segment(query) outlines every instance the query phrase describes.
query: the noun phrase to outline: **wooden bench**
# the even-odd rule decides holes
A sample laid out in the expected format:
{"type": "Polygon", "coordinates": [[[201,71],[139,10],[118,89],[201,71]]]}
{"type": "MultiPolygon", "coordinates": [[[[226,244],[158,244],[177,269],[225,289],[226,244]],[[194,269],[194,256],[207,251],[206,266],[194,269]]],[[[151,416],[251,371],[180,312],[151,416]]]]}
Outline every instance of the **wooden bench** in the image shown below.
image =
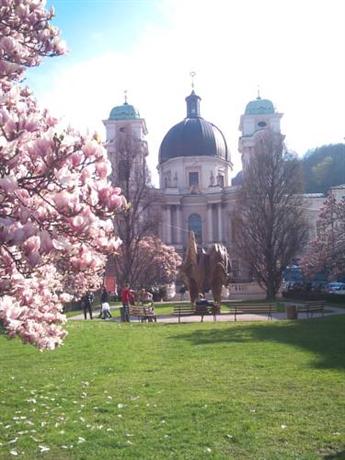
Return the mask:
{"type": "Polygon", "coordinates": [[[193,305],[186,304],[184,305],[174,305],[173,308],[173,314],[174,316],[178,316],[178,322],[180,323],[181,316],[191,316],[196,314],[195,311],[195,309],[193,305]]]}
{"type": "Polygon", "coordinates": [[[201,316],[201,322],[203,322],[204,316],[207,315],[213,315],[213,318],[215,322],[216,320],[216,314],[219,313],[220,313],[220,308],[218,307],[214,304],[204,305],[200,305],[196,304],[195,309],[195,314],[201,316]]]}
{"type": "Polygon", "coordinates": [[[186,305],[174,305],[173,308],[173,314],[174,316],[178,316],[178,321],[180,324],[181,318],[181,317],[186,316],[200,315],[201,319],[201,322],[203,322],[204,316],[207,315],[213,315],[214,319],[215,322],[216,320],[216,312],[217,314],[216,307],[215,307],[211,305],[194,306],[189,304],[184,304],[186,305]]]}
{"type": "Polygon", "coordinates": [[[157,322],[156,314],[149,309],[148,307],[142,306],[131,306],[133,305],[129,306],[129,316],[132,316],[137,317],[140,322],[148,321],[151,322],[153,321],[157,322]]]}
{"type": "Polygon", "coordinates": [[[302,305],[297,307],[297,312],[300,313],[305,313],[307,314],[307,318],[312,318],[314,313],[320,313],[323,318],[324,314],[324,309],[325,305],[324,301],[307,301],[302,305]]]}
{"type": "Polygon", "coordinates": [[[270,318],[272,321],[272,312],[274,312],[277,310],[275,305],[267,304],[269,305],[251,305],[231,304],[226,305],[231,309],[233,309],[234,316],[234,320],[237,321],[237,315],[244,314],[252,313],[256,313],[267,314],[268,319],[270,318]]]}

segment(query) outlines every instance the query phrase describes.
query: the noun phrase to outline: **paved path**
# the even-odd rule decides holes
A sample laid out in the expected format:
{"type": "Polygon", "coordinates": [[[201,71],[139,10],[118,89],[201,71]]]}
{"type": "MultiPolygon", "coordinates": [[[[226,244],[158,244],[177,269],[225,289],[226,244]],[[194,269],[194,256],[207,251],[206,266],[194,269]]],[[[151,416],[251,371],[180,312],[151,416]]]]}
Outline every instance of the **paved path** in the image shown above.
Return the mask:
{"type": "MultiPolygon", "coordinates": [[[[267,321],[267,315],[263,314],[242,314],[237,316],[237,322],[244,321],[267,321]]],[[[157,315],[157,323],[178,323],[178,317],[170,315],[157,315]]],[[[330,307],[326,307],[324,315],[325,316],[345,314],[345,308],[330,307]]],[[[234,313],[223,313],[216,316],[216,321],[227,321],[234,322],[234,313]]],[[[192,316],[188,316],[181,318],[181,323],[186,323],[201,322],[200,315],[194,315],[192,316]]],[[[285,312],[272,313],[272,321],[281,320],[287,320],[285,312]]],[[[80,314],[69,318],[71,320],[84,320],[84,314],[80,314]]],[[[94,320],[99,321],[103,321],[98,317],[99,313],[99,309],[93,311],[94,320]]],[[[204,322],[214,322],[212,314],[204,317],[204,322]]],[[[298,319],[307,319],[307,313],[299,313],[298,319]]],[[[120,317],[105,320],[112,322],[120,322],[120,317]]],[[[315,318],[322,316],[318,313],[316,313],[312,316],[315,318]]],[[[131,319],[131,322],[140,322],[136,319],[131,319]]],[[[115,307],[115,309],[119,309],[121,307],[115,307]]],[[[115,311],[113,307],[111,311],[115,311]]]]}

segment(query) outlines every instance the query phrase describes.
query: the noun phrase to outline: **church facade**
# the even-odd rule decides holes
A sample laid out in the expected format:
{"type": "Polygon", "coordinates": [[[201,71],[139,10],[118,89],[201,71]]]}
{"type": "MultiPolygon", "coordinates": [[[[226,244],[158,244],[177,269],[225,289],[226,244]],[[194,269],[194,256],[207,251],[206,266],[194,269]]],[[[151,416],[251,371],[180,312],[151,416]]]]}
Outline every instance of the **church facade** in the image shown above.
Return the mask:
{"type": "MultiPolygon", "coordinates": [[[[238,186],[231,183],[232,167],[231,155],[225,137],[219,128],[201,116],[201,98],[193,91],[186,98],[186,115],[184,119],[172,127],[163,138],[160,146],[158,159],[160,208],[161,216],[159,230],[159,236],[166,244],[173,245],[182,256],[186,246],[189,231],[194,231],[198,245],[206,247],[213,243],[222,243],[228,248],[231,259],[234,277],[239,281],[247,281],[249,276],[239,258],[235,256],[233,237],[234,233],[236,201],[238,186]]],[[[118,183],[116,175],[121,168],[118,146],[124,133],[129,133],[138,139],[141,146],[138,151],[136,160],[139,168],[144,166],[148,152],[147,143],[145,139],[147,132],[145,121],[134,107],[126,102],[124,104],[113,108],[108,119],[104,121],[106,132],[108,154],[115,174],[112,178],[114,184],[118,183]]],[[[241,155],[243,171],[252,157],[257,134],[268,128],[277,133],[281,133],[280,122],[283,115],[276,111],[271,100],[258,98],[248,103],[241,117],[239,126],[240,134],[238,148],[241,155]]],[[[316,230],[316,219],[325,198],[320,194],[306,195],[304,200],[306,213],[310,226],[310,238],[314,237],[316,230]]]]}

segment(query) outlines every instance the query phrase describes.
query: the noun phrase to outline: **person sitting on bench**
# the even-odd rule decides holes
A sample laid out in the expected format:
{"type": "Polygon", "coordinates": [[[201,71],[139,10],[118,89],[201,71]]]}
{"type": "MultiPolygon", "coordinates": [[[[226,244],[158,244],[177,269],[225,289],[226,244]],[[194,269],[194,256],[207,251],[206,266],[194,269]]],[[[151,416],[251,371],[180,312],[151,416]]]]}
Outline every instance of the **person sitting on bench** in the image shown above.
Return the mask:
{"type": "Polygon", "coordinates": [[[140,295],[142,305],[152,305],[153,297],[153,295],[148,291],[144,289],[142,289],[140,295]]]}
{"type": "Polygon", "coordinates": [[[196,302],[196,311],[199,313],[205,312],[206,314],[208,311],[208,307],[213,307],[215,306],[213,302],[208,301],[204,296],[203,294],[199,294],[199,298],[196,302]]]}
{"type": "Polygon", "coordinates": [[[199,298],[196,302],[196,305],[199,306],[214,306],[214,304],[213,302],[209,302],[204,296],[203,294],[199,294],[199,298]]]}

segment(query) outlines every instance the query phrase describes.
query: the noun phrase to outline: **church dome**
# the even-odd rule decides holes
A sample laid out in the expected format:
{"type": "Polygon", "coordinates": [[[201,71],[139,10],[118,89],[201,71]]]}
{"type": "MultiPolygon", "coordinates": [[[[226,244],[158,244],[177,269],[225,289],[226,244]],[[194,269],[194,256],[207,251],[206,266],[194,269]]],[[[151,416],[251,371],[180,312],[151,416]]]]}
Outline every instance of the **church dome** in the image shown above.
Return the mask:
{"type": "Polygon", "coordinates": [[[272,102],[270,100],[266,99],[261,99],[259,96],[257,99],[249,102],[246,107],[245,111],[245,115],[254,115],[271,114],[275,113],[274,107],[272,102]]]}
{"type": "Polygon", "coordinates": [[[123,105],[114,107],[111,111],[109,117],[110,120],[127,120],[140,119],[140,115],[138,111],[134,106],[129,104],[126,101],[123,105]]]}
{"type": "Polygon", "coordinates": [[[213,124],[203,119],[200,115],[200,98],[192,91],[191,95],[186,98],[187,106],[187,117],[182,121],[171,128],[165,136],[161,144],[159,152],[159,163],[162,163],[170,159],[178,157],[203,156],[214,156],[228,161],[228,151],[226,141],[222,132],[213,124]]]}

